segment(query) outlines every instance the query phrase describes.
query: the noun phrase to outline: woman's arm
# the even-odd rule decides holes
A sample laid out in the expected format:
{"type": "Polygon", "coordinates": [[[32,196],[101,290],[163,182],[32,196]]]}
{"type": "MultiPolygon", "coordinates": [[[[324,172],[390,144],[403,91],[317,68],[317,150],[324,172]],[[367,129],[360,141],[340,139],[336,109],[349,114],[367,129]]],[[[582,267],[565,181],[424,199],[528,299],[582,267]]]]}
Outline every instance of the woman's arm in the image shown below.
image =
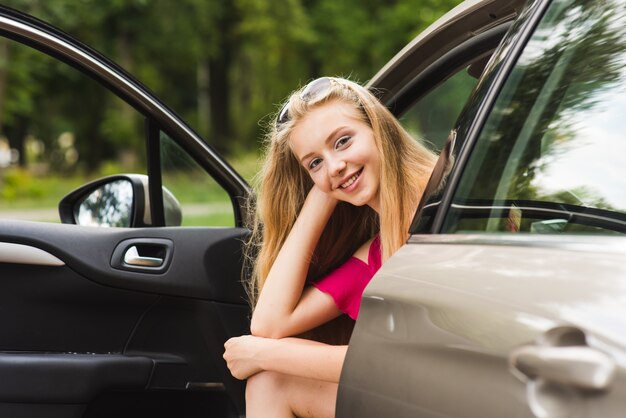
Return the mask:
{"type": "Polygon", "coordinates": [[[336,317],[341,313],[335,305],[331,297],[313,288],[304,288],[311,258],[321,235],[338,202],[314,186],[308,194],[301,211],[278,255],[266,279],[251,319],[251,333],[256,336],[278,338],[295,335],[315,327],[336,317]]]}
{"type": "Polygon", "coordinates": [[[341,371],[347,350],[347,346],[333,346],[313,341],[295,338],[274,339],[251,336],[243,336],[229,339],[225,344],[224,358],[233,376],[242,380],[262,371],[271,371],[324,381],[338,383],[341,371]]]}

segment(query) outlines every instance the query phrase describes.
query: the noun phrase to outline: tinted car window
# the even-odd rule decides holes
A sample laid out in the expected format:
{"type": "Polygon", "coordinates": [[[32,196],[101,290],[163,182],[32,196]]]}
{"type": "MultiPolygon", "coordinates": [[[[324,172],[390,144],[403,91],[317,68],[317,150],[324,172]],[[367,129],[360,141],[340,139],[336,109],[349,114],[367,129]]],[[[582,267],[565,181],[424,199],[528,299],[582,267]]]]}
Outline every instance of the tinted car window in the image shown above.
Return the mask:
{"type": "Polygon", "coordinates": [[[626,29],[623,23],[626,18],[626,8],[612,1],[594,2],[578,0],[557,0],[551,5],[539,26],[525,48],[499,97],[465,169],[444,226],[444,231],[455,233],[480,231],[488,232],[569,233],[613,234],[626,232],[626,190],[624,186],[626,143],[623,138],[626,101],[626,29]]]}
{"type": "MultiPolygon", "coordinates": [[[[100,177],[122,173],[147,174],[145,149],[144,116],[103,86],[76,69],[52,57],[17,42],[0,37],[0,218],[50,222],[60,222],[57,206],[63,197],[76,188],[100,177]]],[[[168,136],[163,133],[161,140],[162,181],[181,205],[183,226],[233,226],[235,222],[232,203],[227,193],[217,182],[168,136]]]]}
{"type": "Polygon", "coordinates": [[[475,77],[470,76],[465,68],[456,73],[419,100],[404,113],[400,119],[404,127],[416,138],[420,138],[437,150],[441,149],[461,110],[477,81],[475,77]]]}

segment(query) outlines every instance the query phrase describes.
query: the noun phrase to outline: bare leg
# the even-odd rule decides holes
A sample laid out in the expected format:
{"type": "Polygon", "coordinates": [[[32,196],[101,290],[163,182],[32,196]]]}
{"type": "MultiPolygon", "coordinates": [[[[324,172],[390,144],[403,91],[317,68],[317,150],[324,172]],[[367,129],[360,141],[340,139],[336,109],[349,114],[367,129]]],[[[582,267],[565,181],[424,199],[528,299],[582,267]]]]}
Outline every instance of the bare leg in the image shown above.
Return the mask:
{"type": "Polygon", "coordinates": [[[247,418],[292,418],[296,417],[305,418],[334,418],[338,386],[337,384],[283,374],[275,372],[264,371],[249,378],[247,383],[246,394],[246,400],[247,418]]]}

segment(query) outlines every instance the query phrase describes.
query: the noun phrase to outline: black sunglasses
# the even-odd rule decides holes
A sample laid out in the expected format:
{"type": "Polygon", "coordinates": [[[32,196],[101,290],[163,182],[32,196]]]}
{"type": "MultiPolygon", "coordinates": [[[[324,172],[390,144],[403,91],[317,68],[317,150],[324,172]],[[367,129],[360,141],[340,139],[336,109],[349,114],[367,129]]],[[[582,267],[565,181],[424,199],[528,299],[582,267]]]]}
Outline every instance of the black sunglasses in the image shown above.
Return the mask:
{"type": "MultiPolygon", "coordinates": [[[[321,77],[310,82],[302,91],[299,96],[302,101],[307,102],[318,96],[323,92],[327,92],[334,85],[338,83],[338,81],[329,77],[321,77]]],[[[290,120],[289,109],[289,100],[283,107],[280,112],[275,125],[278,127],[290,120]]]]}

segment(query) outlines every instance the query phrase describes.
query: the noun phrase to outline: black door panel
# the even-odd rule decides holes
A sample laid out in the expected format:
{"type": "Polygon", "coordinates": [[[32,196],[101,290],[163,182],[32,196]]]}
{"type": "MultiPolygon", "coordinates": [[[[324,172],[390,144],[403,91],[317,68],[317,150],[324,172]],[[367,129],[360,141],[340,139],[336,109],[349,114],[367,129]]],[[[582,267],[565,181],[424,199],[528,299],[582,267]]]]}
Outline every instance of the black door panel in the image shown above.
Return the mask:
{"type": "Polygon", "coordinates": [[[242,240],[247,232],[240,228],[148,228],[142,229],[98,228],[16,221],[0,221],[0,243],[20,244],[0,247],[0,301],[0,372],[4,379],[0,387],[0,412],[5,411],[13,416],[82,416],[86,411],[115,410],[117,405],[123,410],[140,398],[151,404],[155,399],[149,394],[158,393],[159,400],[171,399],[170,403],[197,402],[199,411],[208,405],[216,405],[219,411],[238,409],[243,412],[243,384],[230,375],[221,356],[225,339],[248,332],[248,308],[240,278],[242,240]],[[132,243],[168,242],[169,266],[161,273],[123,270],[112,266],[112,257],[119,244],[126,241],[132,243]],[[46,251],[51,262],[44,257],[30,257],[46,251]],[[40,404],[55,405],[41,410],[40,404]]]}
{"type": "Polygon", "coordinates": [[[106,287],[92,282],[67,267],[49,267],[18,264],[0,264],[0,347],[1,351],[27,351],[119,353],[123,351],[127,341],[143,312],[157,300],[158,296],[106,287]]]}
{"type": "Polygon", "coordinates": [[[241,266],[241,244],[247,230],[240,228],[152,228],[136,229],[83,227],[79,226],[0,220],[0,242],[9,242],[29,245],[46,251],[58,258],[73,270],[87,278],[104,285],[138,291],[211,300],[241,304],[245,304],[245,293],[239,279],[241,266]],[[161,274],[123,270],[112,266],[114,252],[118,244],[126,239],[164,239],[173,242],[171,250],[171,266],[161,274]]]}

